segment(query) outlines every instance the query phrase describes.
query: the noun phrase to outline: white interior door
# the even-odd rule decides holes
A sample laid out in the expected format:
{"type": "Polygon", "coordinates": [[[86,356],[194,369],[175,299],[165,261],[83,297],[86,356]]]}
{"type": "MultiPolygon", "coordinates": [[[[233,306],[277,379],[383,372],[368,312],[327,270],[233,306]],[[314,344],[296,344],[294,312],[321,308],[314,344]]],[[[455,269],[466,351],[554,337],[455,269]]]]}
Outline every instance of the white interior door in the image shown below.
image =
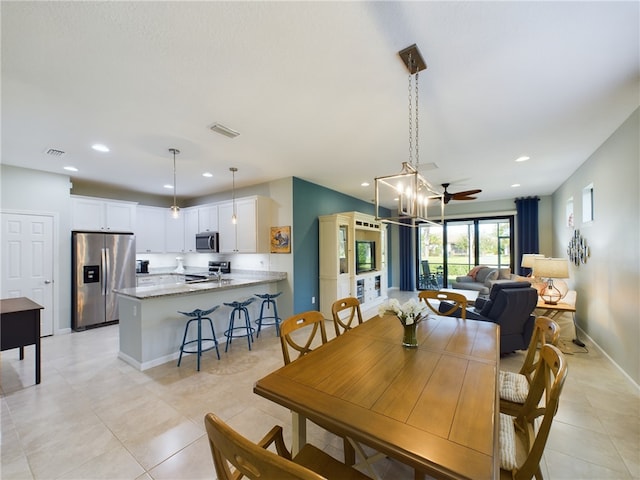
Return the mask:
{"type": "Polygon", "coordinates": [[[1,298],[27,297],[45,308],[41,312],[41,336],[53,335],[53,314],[54,310],[53,293],[53,217],[44,215],[18,214],[2,212],[2,236],[1,253],[2,257],[1,276],[1,298]]]}

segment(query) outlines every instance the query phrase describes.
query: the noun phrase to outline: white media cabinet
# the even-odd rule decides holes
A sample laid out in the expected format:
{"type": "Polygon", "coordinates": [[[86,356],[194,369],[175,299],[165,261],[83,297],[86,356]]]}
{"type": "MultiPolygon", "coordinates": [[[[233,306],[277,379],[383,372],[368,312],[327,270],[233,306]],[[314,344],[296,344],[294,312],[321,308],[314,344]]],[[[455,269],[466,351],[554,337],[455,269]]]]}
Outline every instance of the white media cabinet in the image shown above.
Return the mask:
{"type": "Polygon", "coordinates": [[[320,310],[327,320],[331,318],[331,305],[338,299],[346,297],[356,297],[360,302],[362,311],[376,307],[387,299],[386,224],[375,220],[374,216],[356,212],[345,212],[319,217],[319,252],[320,310]],[[375,246],[375,269],[371,271],[356,273],[356,241],[374,242],[375,246]]]}

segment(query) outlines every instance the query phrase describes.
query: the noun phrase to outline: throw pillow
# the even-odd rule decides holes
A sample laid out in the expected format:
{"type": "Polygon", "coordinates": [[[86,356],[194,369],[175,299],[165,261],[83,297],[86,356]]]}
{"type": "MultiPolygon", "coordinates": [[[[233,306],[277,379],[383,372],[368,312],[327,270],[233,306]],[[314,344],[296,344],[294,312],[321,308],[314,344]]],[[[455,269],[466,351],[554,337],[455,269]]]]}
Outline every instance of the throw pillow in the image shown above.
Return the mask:
{"type": "Polygon", "coordinates": [[[490,281],[496,280],[498,276],[498,270],[485,267],[476,274],[476,282],[482,283],[486,285],[490,281]]]}
{"type": "Polygon", "coordinates": [[[499,270],[499,274],[498,279],[502,280],[506,280],[511,279],[511,273],[510,268],[502,268],[500,269],[499,270]]]}
{"type": "Polygon", "coordinates": [[[472,269],[471,269],[467,275],[474,279],[475,281],[476,277],[476,276],[479,270],[484,267],[480,265],[481,266],[476,266],[472,269]]]}

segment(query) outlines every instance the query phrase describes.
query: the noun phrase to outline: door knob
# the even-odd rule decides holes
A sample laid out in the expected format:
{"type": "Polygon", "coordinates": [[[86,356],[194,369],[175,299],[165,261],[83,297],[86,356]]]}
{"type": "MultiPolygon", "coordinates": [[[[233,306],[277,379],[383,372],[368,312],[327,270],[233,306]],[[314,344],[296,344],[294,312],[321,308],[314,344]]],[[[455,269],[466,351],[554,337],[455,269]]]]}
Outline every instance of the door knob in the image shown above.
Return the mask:
{"type": "Polygon", "coordinates": [[[46,284],[50,284],[53,282],[49,280],[45,280],[44,283],[46,284]]]}

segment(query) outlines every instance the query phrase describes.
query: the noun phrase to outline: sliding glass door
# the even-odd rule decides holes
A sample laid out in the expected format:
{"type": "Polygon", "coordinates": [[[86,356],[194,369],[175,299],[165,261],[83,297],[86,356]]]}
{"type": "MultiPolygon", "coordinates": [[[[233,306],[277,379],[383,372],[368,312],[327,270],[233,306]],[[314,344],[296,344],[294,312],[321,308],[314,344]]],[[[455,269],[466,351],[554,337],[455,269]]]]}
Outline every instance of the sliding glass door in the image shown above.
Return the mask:
{"type": "Polygon", "coordinates": [[[445,221],[444,227],[428,225],[420,226],[418,230],[418,255],[419,263],[417,267],[418,276],[417,283],[419,289],[435,289],[446,287],[458,276],[465,275],[474,265],[485,265],[497,268],[510,268],[513,272],[513,216],[445,221]]]}

